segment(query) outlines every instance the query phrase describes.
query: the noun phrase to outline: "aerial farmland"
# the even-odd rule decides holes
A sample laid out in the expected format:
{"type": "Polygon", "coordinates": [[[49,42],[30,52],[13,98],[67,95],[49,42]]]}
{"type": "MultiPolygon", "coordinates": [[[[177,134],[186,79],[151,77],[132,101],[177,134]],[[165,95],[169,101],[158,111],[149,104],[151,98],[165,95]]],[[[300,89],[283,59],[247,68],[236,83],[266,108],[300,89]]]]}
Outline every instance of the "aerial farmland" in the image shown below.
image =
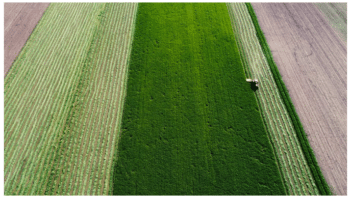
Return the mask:
{"type": "Polygon", "coordinates": [[[347,3],[92,3],[4,3],[4,195],[299,195],[347,195],[347,155],[346,112],[347,88],[346,84],[347,34],[347,3]]]}

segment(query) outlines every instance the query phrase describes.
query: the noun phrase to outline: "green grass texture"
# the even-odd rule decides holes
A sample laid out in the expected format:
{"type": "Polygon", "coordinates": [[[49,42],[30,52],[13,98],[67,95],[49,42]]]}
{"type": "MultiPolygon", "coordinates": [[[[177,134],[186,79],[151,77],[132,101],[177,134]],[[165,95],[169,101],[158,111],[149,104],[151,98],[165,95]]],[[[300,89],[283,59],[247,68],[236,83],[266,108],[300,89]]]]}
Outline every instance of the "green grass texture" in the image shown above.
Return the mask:
{"type": "Polygon", "coordinates": [[[243,68],[234,36],[226,4],[180,4],[148,4],[140,3],[138,9],[134,38],[129,69],[127,92],[123,114],[121,135],[113,175],[113,195],[284,195],[285,193],[272,149],[268,139],[253,91],[245,79],[243,68]]]}
{"type": "Polygon", "coordinates": [[[314,178],[317,186],[321,195],[332,195],[331,191],[328,185],[323,176],[308,140],[303,128],[302,124],[295,109],[286,87],[284,83],[276,65],[274,62],[272,54],[269,48],[268,44],[260,27],[252,5],[250,3],[246,3],[246,5],[253,21],[259,41],[269,65],[275,81],[277,85],[282,98],[291,119],[298,138],[305,156],[314,178]]]}

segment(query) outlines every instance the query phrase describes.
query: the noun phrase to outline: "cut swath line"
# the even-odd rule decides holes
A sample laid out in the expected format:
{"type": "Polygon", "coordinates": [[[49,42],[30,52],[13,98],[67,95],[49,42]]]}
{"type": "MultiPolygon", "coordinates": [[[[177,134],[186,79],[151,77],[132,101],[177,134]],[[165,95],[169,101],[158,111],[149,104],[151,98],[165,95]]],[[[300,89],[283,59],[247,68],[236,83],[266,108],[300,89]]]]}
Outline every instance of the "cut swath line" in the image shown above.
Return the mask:
{"type": "MultiPolygon", "coordinates": [[[[46,176],[44,177],[48,177],[50,176],[46,176]]],[[[42,190],[45,191],[45,190],[46,189],[42,190]]],[[[44,174],[46,173],[45,171],[44,174]]],[[[77,76],[76,75],[76,77],[77,77],[77,76]]],[[[69,100],[69,102],[70,102],[70,101],[69,100]]],[[[69,104],[68,103],[68,105],[69,105],[69,104]]],[[[63,130],[62,129],[62,131],[63,131],[63,130]]],[[[58,139],[58,138],[57,137],[57,139],[58,139]]],[[[50,170],[49,169],[49,171],[50,171],[50,170]]],[[[45,187],[46,187],[46,186],[45,185],[45,187]]]]}
{"type": "MultiPolygon", "coordinates": [[[[55,194],[57,193],[57,189],[59,188],[61,184],[65,179],[64,178],[62,182],[60,177],[65,176],[63,175],[67,173],[62,174],[63,171],[62,170],[69,168],[69,166],[72,162],[74,165],[74,160],[71,162],[70,160],[72,156],[70,153],[68,155],[67,151],[63,153],[62,154],[63,159],[59,162],[62,162],[57,166],[60,166],[58,178],[57,182],[54,189],[53,194],[55,194]],[[67,163],[66,159],[68,159],[69,157],[69,161],[67,163]]],[[[89,75],[91,73],[87,73],[86,76],[85,75],[86,71],[82,73],[84,74],[81,79],[82,83],[79,87],[76,95],[78,96],[76,102],[79,103],[80,106],[83,102],[79,102],[81,91],[82,90],[84,89],[84,83],[88,83],[89,79],[89,77],[85,77],[89,75]]],[[[71,119],[69,119],[71,125],[73,126],[69,128],[73,130],[69,131],[71,132],[73,131],[75,126],[73,125],[78,124],[75,122],[75,118],[78,118],[79,120],[79,115],[76,115],[76,112],[73,112],[71,119]]],[[[65,146],[66,146],[71,149],[76,148],[74,145],[71,145],[71,141],[74,139],[72,137],[69,141],[65,140],[65,146]]],[[[87,64],[87,66],[86,70],[90,70],[90,64],[87,64]]],[[[79,111],[81,108],[79,107],[73,108],[79,112],[79,111]]],[[[96,37],[95,36],[95,40],[98,40],[98,34],[96,39],[96,37]]],[[[69,135],[73,135],[72,133],[68,133],[69,135]]],[[[76,136],[78,136],[78,134],[73,134],[76,136]]],[[[105,10],[103,7],[103,11],[105,10]]],[[[92,54],[94,53],[92,50],[92,54]]],[[[99,30],[99,28],[96,29],[99,30]]],[[[95,43],[98,44],[98,42],[95,43]]],[[[100,24],[99,27],[101,26],[100,24]]]]}
{"type": "Polygon", "coordinates": [[[280,163],[280,169],[286,179],[285,183],[291,194],[314,194],[318,190],[316,188],[302,152],[299,147],[300,145],[295,135],[291,121],[288,116],[282,114],[287,112],[283,105],[283,103],[279,98],[278,90],[275,84],[271,73],[266,61],[263,60],[264,56],[261,50],[259,42],[255,35],[255,29],[253,24],[250,20],[250,16],[245,5],[243,4],[231,4],[231,9],[235,9],[231,13],[232,23],[235,31],[239,31],[236,34],[241,51],[243,63],[246,65],[246,73],[261,80],[262,80],[261,87],[256,93],[258,101],[262,110],[263,118],[266,122],[266,128],[270,131],[270,136],[280,163]],[[311,183],[315,187],[309,187],[311,183]],[[248,36],[250,37],[242,37],[242,35],[248,36]]]}
{"type": "MultiPolygon", "coordinates": [[[[98,168],[94,170],[94,175],[92,175],[92,181],[90,181],[90,187],[87,188],[88,192],[90,189],[90,195],[94,194],[96,193],[96,189],[98,189],[98,185],[94,187],[94,183],[99,180],[100,177],[96,177],[96,172],[100,172],[104,169],[105,163],[109,160],[108,156],[105,160],[105,154],[108,147],[102,143],[101,146],[105,148],[101,149],[104,153],[99,153],[99,158],[104,160],[104,162],[100,161],[95,161],[96,164],[91,168],[95,168],[95,166],[102,166],[101,170],[99,167],[98,168]]],[[[110,116],[108,117],[103,117],[107,119],[107,120],[106,124],[108,124],[109,119],[114,119],[108,114],[111,114],[112,109],[108,108],[108,103],[106,103],[106,107],[104,108],[109,111],[107,116],[110,116]]],[[[110,131],[106,131],[104,128],[104,130],[100,130],[103,134],[103,132],[107,132],[107,135],[104,135],[103,138],[106,137],[108,138],[108,134],[110,134],[110,131]]],[[[110,69],[106,70],[108,71],[112,71],[113,67],[114,66],[110,63],[109,64],[110,69]]],[[[108,79],[107,81],[109,84],[108,88],[111,88],[112,81],[108,79]]],[[[113,19],[113,18],[109,21],[117,21],[121,24],[121,20],[113,19]]],[[[111,50],[111,45],[113,46],[115,45],[111,43],[113,42],[110,42],[109,45],[108,50],[111,50]]],[[[110,91],[109,92],[105,92],[105,94],[113,94],[110,96],[115,96],[113,95],[114,93],[110,91]]],[[[120,55],[118,52],[115,57],[119,57],[120,55]]],[[[110,41],[116,41],[115,40],[115,39],[110,39],[110,41]]],[[[107,126],[102,124],[102,128],[107,126]]],[[[117,81],[119,86],[120,81],[117,81]]],[[[117,105],[120,102],[116,101],[117,105]]],[[[111,29],[114,30],[115,26],[111,29]]],[[[111,78],[111,75],[107,77],[111,78]]],[[[109,141],[107,140],[103,140],[107,142],[109,141]]],[[[115,92],[116,94],[119,90],[115,92]]],[[[115,13],[119,13],[121,12],[117,12],[115,13]]],[[[127,24],[129,23],[125,23],[123,24],[127,24]]],[[[117,27],[119,27],[118,25],[117,23],[117,27]]],[[[106,60],[107,62],[108,64],[108,60],[106,60]]],[[[116,85],[114,84],[112,84],[112,85],[116,85]]],[[[121,16],[123,15],[122,13],[121,16]]],[[[108,27],[110,26],[109,24],[108,27]]],[[[101,112],[104,113],[106,112],[101,112]]]]}
{"type": "MultiPolygon", "coordinates": [[[[45,162],[47,162],[47,156],[43,155],[33,154],[41,157],[38,157],[43,159],[37,159],[33,160],[36,161],[38,163],[36,166],[36,169],[38,169],[39,165],[38,165],[40,162],[41,164],[39,164],[43,167],[41,162],[42,160],[43,162],[45,158],[45,162]]],[[[69,85],[69,82],[67,82],[60,80],[59,85],[58,83],[58,89],[59,87],[62,93],[62,87],[59,86],[61,84],[65,83],[66,87],[70,86],[69,85]]],[[[14,75],[13,75],[9,74],[5,80],[5,81],[9,80],[10,81],[12,77],[16,76],[14,75]]],[[[28,175],[32,176],[33,175],[37,176],[39,174],[37,173],[29,173],[32,170],[28,169],[29,171],[28,170],[28,175]]],[[[35,77],[37,74],[41,74],[46,71],[41,70],[40,73],[35,73],[35,77]]],[[[38,86],[44,87],[45,86],[37,83],[34,83],[38,86]]],[[[43,136],[48,137],[52,137],[46,134],[43,134],[43,136]]],[[[41,75],[40,80],[43,80],[44,77],[47,78],[44,76],[42,76],[41,75]]],[[[51,86],[49,87],[52,88],[52,86],[57,86],[56,84],[49,85],[51,86]]],[[[58,101],[53,105],[60,105],[60,103],[59,104],[58,101]]],[[[52,107],[53,111],[55,111],[55,109],[60,109],[58,108],[52,107]]],[[[46,95],[46,99],[51,99],[49,98],[51,97],[46,95]]],[[[19,72],[19,70],[13,70],[13,72],[19,72]]],[[[41,114],[40,117],[44,117],[46,115],[41,114]]],[[[48,41],[52,43],[55,40],[50,40],[48,41]]],[[[38,50],[38,48],[34,48],[33,51],[38,50]]],[[[60,101],[64,101],[64,99],[57,99],[60,101]]],[[[51,126],[51,131],[48,132],[52,132],[52,128],[56,128],[51,126]]],[[[37,178],[37,182],[36,180],[35,183],[38,183],[39,180],[37,178]]],[[[18,64],[20,64],[23,62],[18,61],[18,64]]],[[[50,141],[46,140],[45,140],[47,144],[50,141]]],[[[45,49],[39,49],[44,52],[45,49]]],[[[73,55],[69,54],[71,57],[75,57],[73,55]]],[[[52,106],[47,106],[46,108],[50,108],[52,106]]],[[[35,134],[31,134],[29,134],[32,136],[33,135],[34,138],[35,134]]],[[[33,159],[36,157],[32,156],[30,157],[33,159]]],[[[41,28],[40,27],[40,24],[39,24],[37,28],[41,28]]],[[[84,40],[84,37],[80,37],[81,39],[84,40]]],[[[35,54],[37,55],[44,56],[41,54],[35,54]]],[[[38,146],[36,146],[36,149],[39,150],[38,146]]],[[[52,145],[44,145],[49,147],[52,145]]],[[[57,63],[53,66],[58,66],[57,63]]],[[[44,141],[44,138],[42,138],[41,141],[44,141]]],[[[48,112],[48,110],[46,109],[45,112],[48,112]]],[[[84,34],[85,37],[88,34],[84,34]]],[[[56,72],[56,76],[53,77],[57,77],[57,73],[56,72]]],[[[30,164],[33,166],[35,166],[34,164],[30,164]]],[[[33,182],[31,180],[30,182],[31,184],[33,182]]],[[[23,192],[27,192],[27,190],[23,191],[23,192]]],[[[54,33],[59,33],[58,31],[54,33]]],[[[38,97],[38,95],[36,99],[40,98],[38,97]]],[[[28,179],[26,181],[28,184],[28,179]]],[[[12,161],[13,161],[13,159],[9,160],[12,161]]],[[[17,79],[17,76],[16,79],[12,79],[15,80],[17,79]]],[[[5,95],[5,97],[9,97],[7,96],[5,95]]],[[[29,152],[29,148],[27,151],[29,152]]],[[[32,167],[27,166],[30,168],[32,167]]],[[[31,185],[30,187],[32,187],[32,184],[31,185]]],[[[45,20],[42,21],[45,22],[45,20]]],[[[76,44],[79,45],[79,43],[76,44]]],[[[10,83],[8,82],[7,82],[8,84],[10,83]]],[[[29,163],[29,161],[26,162],[29,163]]],[[[20,191],[21,193],[22,191],[22,190],[20,191]]],[[[64,30],[63,28],[62,31],[64,30]]],[[[83,46],[85,45],[80,45],[83,46]]],[[[65,57],[68,58],[70,57],[65,57]]],[[[36,60],[39,61],[41,60],[36,60]]],[[[22,68],[21,69],[23,72],[22,68]]],[[[59,80],[59,75],[58,78],[59,80]]],[[[33,81],[32,78],[31,80],[33,81]]],[[[9,103],[11,102],[10,100],[9,103]]],[[[7,103],[6,106],[8,105],[7,103]]],[[[49,124],[45,125],[46,126],[49,124]]],[[[31,154],[33,153],[32,151],[31,154]]],[[[37,30],[39,29],[35,29],[37,30]]],[[[52,36],[54,36],[53,34],[52,36]]],[[[81,46],[80,48],[82,48],[81,46]]],[[[50,51],[49,53],[51,53],[50,51]]],[[[81,55],[83,55],[82,53],[81,55]]],[[[15,67],[14,69],[16,69],[15,67]]],[[[59,67],[58,69],[60,69],[59,67]]],[[[69,77],[68,75],[67,77],[69,77]]],[[[9,88],[8,86],[7,88],[9,88]]],[[[18,99],[17,97],[16,99],[18,99]]],[[[64,114],[63,112],[62,114],[64,114]]],[[[43,152],[45,152],[44,150],[43,152]]],[[[29,190],[28,192],[30,192],[29,190]]],[[[52,71],[52,68],[51,69],[52,71]]],[[[62,69],[61,70],[62,72],[62,69]]],[[[57,127],[57,124],[56,125],[57,127]]],[[[40,129],[40,126],[39,127],[40,129]]],[[[24,182],[24,179],[23,180],[24,182]]]]}
{"type": "MultiPolygon", "coordinates": [[[[122,69],[126,70],[122,72],[123,77],[121,83],[121,91],[119,95],[116,93],[119,97],[117,110],[116,119],[113,123],[114,125],[112,126],[110,131],[116,134],[111,134],[110,143],[108,152],[109,154],[108,158],[112,157],[114,157],[114,153],[113,152],[115,143],[115,141],[118,142],[119,141],[115,139],[119,133],[120,129],[121,117],[123,111],[123,107],[125,95],[124,94],[126,91],[126,86],[125,88],[128,72],[128,62],[127,62],[130,58],[130,52],[132,41],[133,31],[135,19],[135,15],[137,11],[137,4],[132,4],[132,8],[133,12],[131,14],[129,23],[131,24],[128,29],[128,38],[126,38],[127,43],[125,49],[126,47],[125,55],[124,53],[123,60],[124,62],[120,65],[122,66],[126,66],[122,69]],[[115,127],[114,129],[112,128],[115,127]]],[[[109,167],[105,170],[102,182],[101,194],[107,194],[109,181],[106,182],[107,186],[107,190],[105,193],[103,189],[105,185],[104,183],[105,179],[110,179],[111,177],[106,175],[111,174],[111,168],[109,167]]],[[[113,159],[110,159],[112,162],[109,162],[108,166],[112,165],[113,159]]]]}
{"type": "MultiPolygon", "coordinates": [[[[72,140],[67,146],[71,147],[73,149],[71,150],[72,152],[74,148],[74,152],[73,154],[70,152],[65,154],[66,159],[69,158],[69,160],[64,162],[65,165],[67,163],[72,166],[70,168],[74,167],[75,161],[74,157],[75,153],[79,146],[78,144],[82,144],[81,142],[77,143],[75,142],[74,146],[73,144],[72,146],[72,140]],[[74,164],[71,164],[72,163],[74,164]]],[[[65,192],[62,192],[62,190],[67,182],[70,180],[71,174],[72,173],[67,174],[67,169],[68,171],[69,165],[68,167],[64,167],[66,168],[66,172],[64,173],[64,177],[61,179],[64,181],[63,185],[59,186],[55,186],[61,188],[58,194],[66,194],[67,192],[67,186],[65,192]],[[69,178],[67,180],[66,176],[68,175],[69,178]]],[[[80,111],[78,115],[73,118],[75,118],[82,115],[82,111],[86,109],[80,108],[80,111]]],[[[76,122],[74,122],[72,123],[80,124],[80,128],[77,129],[80,130],[81,130],[81,126],[83,126],[83,123],[80,121],[76,122]]],[[[87,78],[84,82],[88,82],[87,78]]],[[[73,134],[78,136],[81,134],[73,134]]],[[[84,118],[77,118],[82,120],[84,118]]],[[[81,94],[84,94],[83,90],[81,94]]],[[[74,131],[74,126],[73,129],[72,131],[74,131]]],[[[83,98],[86,99],[86,98],[87,97],[83,98]]],[[[80,103],[83,104],[83,102],[80,103]]],[[[60,182],[59,184],[61,184],[60,182]]]]}
{"type": "MultiPolygon", "coordinates": [[[[57,180],[55,185],[49,186],[49,190],[54,190],[50,192],[56,193],[55,192],[54,187],[56,187],[60,182],[61,175],[60,168],[62,169],[62,164],[58,163],[63,161],[64,157],[60,152],[58,159],[59,158],[63,157],[57,161],[56,167],[54,167],[54,171],[59,170],[57,176],[58,180],[57,180]]],[[[73,122],[72,120],[75,114],[74,112],[75,110],[75,108],[73,108],[74,110],[72,110],[70,115],[68,119],[68,124],[65,126],[68,126],[69,130],[65,130],[67,135],[68,135],[72,134],[70,129],[73,129],[70,126],[75,124],[74,120],[73,122]]],[[[80,77],[79,84],[79,85],[76,92],[79,94],[82,86],[83,83],[84,85],[84,80],[82,80],[86,77],[80,77]]],[[[83,75],[85,75],[86,75],[88,68],[86,68],[87,66],[86,61],[84,64],[83,75]]],[[[63,140],[63,141],[62,145],[66,145],[67,140],[63,140]]],[[[76,100],[79,100],[79,97],[76,97],[75,102],[79,102],[76,100]]],[[[103,9],[103,3],[100,8],[100,10],[103,9]]],[[[88,53],[87,58],[88,59],[90,54],[88,53]]],[[[97,16],[97,12],[96,15],[94,16],[97,16]]],[[[95,29],[93,30],[96,30],[96,26],[95,29]]],[[[92,50],[88,51],[90,52],[92,50]]],[[[91,44],[90,47],[91,49],[91,44]]]]}

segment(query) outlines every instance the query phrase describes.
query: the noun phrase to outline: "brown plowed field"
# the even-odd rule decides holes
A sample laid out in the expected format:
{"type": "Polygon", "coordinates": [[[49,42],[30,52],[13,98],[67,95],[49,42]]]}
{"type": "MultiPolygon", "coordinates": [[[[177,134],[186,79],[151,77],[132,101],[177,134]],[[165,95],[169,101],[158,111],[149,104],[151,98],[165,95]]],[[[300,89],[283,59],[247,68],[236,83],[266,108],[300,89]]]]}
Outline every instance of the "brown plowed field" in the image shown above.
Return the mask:
{"type": "Polygon", "coordinates": [[[254,3],[252,4],[271,50],[275,61],[286,85],[298,113],[316,157],[323,173],[329,185],[333,188],[333,192],[339,195],[347,195],[347,134],[346,129],[347,109],[347,68],[347,52],[346,41],[342,40],[326,19],[325,15],[313,4],[299,4],[254,3]]]}
{"type": "Polygon", "coordinates": [[[4,38],[4,61],[5,59],[4,68],[5,77],[10,68],[13,62],[18,55],[24,45],[49,4],[50,3],[4,3],[4,29],[5,33],[4,38]]]}

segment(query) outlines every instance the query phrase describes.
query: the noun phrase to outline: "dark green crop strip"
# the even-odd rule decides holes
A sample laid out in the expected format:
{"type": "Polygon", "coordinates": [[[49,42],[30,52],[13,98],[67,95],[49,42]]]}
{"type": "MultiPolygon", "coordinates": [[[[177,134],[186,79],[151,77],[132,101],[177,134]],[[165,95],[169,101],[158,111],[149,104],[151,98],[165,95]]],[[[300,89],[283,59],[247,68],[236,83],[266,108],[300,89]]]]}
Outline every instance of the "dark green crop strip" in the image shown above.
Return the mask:
{"type": "Polygon", "coordinates": [[[286,195],[275,157],[262,120],[254,94],[246,80],[243,67],[232,28],[226,4],[222,3],[215,4],[181,3],[168,4],[140,3],[138,7],[134,38],[131,54],[127,86],[117,158],[113,170],[113,195],[286,195]]]}

